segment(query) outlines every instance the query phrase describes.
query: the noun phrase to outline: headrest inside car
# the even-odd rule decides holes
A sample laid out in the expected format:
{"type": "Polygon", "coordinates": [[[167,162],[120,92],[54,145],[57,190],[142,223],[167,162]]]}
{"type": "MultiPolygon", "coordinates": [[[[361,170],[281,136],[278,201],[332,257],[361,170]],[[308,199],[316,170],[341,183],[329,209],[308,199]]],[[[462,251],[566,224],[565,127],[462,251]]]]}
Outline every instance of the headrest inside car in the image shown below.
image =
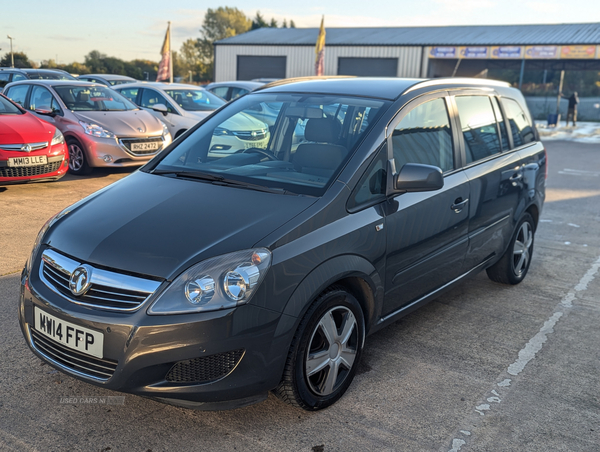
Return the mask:
{"type": "Polygon", "coordinates": [[[77,101],[80,102],[85,102],[89,101],[89,94],[88,92],[80,91],[77,95],[77,101]]]}
{"type": "Polygon", "coordinates": [[[340,133],[341,126],[337,120],[330,118],[323,118],[319,119],[308,119],[305,129],[305,136],[306,140],[315,142],[336,143],[340,133]]]}

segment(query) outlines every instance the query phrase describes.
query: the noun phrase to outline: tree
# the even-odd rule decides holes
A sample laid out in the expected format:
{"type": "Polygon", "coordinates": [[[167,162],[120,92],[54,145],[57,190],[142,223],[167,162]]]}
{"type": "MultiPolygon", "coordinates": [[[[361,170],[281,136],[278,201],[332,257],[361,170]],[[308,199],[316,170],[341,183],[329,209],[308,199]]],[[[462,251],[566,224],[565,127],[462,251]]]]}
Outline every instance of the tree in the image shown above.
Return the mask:
{"type": "Polygon", "coordinates": [[[295,24],[293,20],[290,20],[290,28],[296,28],[295,24]]]}
{"type": "Polygon", "coordinates": [[[270,22],[269,27],[274,28],[278,28],[278,24],[276,20],[273,17],[270,22]]]}
{"type": "Polygon", "coordinates": [[[253,20],[252,23],[251,29],[254,30],[256,29],[268,27],[268,25],[264,18],[259,11],[257,11],[256,16],[253,20]]]}
{"type": "Polygon", "coordinates": [[[179,52],[179,61],[183,70],[182,76],[187,79],[190,70],[193,75],[193,80],[199,81],[208,80],[211,76],[207,70],[207,66],[203,61],[198,40],[190,38],[183,43],[179,52]]]}
{"type": "MultiPolygon", "coordinates": [[[[34,66],[25,53],[21,52],[13,52],[14,62],[14,68],[31,68],[34,66]]],[[[0,60],[0,67],[11,67],[11,53],[7,52],[0,60]]]]}
{"type": "Polygon", "coordinates": [[[203,62],[207,67],[209,73],[213,74],[214,60],[214,42],[223,39],[237,35],[249,31],[252,25],[252,21],[241,11],[236,8],[224,7],[220,7],[216,9],[209,8],[205,15],[203,26],[201,30],[202,38],[199,40],[200,52],[203,62]]]}
{"type": "Polygon", "coordinates": [[[104,63],[104,59],[106,59],[107,55],[100,52],[96,50],[91,51],[84,57],[85,65],[90,69],[91,73],[96,73],[101,74],[107,72],[104,63]]]}
{"type": "Polygon", "coordinates": [[[282,24],[282,28],[288,28],[287,21],[288,20],[284,19],[282,24]]]}

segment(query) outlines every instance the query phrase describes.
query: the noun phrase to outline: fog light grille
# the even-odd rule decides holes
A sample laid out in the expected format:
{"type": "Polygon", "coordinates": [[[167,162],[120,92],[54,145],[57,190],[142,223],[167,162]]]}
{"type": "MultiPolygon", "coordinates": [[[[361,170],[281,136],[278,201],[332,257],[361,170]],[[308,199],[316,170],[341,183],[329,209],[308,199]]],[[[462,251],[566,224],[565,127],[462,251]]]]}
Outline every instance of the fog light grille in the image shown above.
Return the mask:
{"type": "Polygon", "coordinates": [[[237,365],[241,359],[244,353],[244,349],[241,349],[233,351],[176,362],[166,376],[167,381],[175,383],[205,383],[217,380],[229,374],[237,365]]]}

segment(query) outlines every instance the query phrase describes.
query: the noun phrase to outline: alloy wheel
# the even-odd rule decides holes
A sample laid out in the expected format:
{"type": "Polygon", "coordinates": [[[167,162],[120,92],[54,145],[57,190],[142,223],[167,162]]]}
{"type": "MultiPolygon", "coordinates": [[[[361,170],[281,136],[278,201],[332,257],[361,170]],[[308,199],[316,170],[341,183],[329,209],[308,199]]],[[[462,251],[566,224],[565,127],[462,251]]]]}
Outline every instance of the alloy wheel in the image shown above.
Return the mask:
{"type": "Polygon", "coordinates": [[[513,269],[516,276],[520,277],[527,268],[530,258],[530,253],[533,240],[533,232],[529,222],[525,221],[522,224],[518,232],[513,249],[513,269]]]}
{"type": "Polygon", "coordinates": [[[357,354],[359,337],[357,320],[351,310],[346,307],[338,306],[326,312],[320,320],[312,333],[305,361],[305,369],[307,381],[310,388],[314,393],[320,396],[327,396],[333,393],[347,378],[351,370],[357,354]]]}
{"type": "Polygon", "coordinates": [[[80,171],[83,166],[84,162],[84,156],[83,151],[79,145],[75,143],[71,143],[68,147],[69,151],[69,165],[70,169],[74,172],[80,171]]]}

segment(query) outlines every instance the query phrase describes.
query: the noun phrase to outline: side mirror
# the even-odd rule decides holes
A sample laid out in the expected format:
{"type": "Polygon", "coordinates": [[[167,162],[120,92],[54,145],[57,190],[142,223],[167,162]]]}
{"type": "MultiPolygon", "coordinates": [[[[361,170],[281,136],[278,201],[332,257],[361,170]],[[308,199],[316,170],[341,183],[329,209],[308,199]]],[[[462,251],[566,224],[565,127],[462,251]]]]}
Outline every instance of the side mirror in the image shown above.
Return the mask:
{"type": "Polygon", "coordinates": [[[409,192],[418,192],[433,191],[441,189],[444,184],[443,174],[441,169],[435,166],[422,164],[410,163],[404,164],[398,173],[390,173],[389,169],[394,170],[394,164],[390,161],[388,164],[388,174],[391,179],[388,184],[388,195],[409,192]]]}
{"type": "Polygon", "coordinates": [[[34,109],[35,113],[46,116],[54,117],[56,116],[56,112],[55,110],[39,109],[34,109]]]}
{"type": "Polygon", "coordinates": [[[162,104],[156,104],[151,107],[152,109],[153,110],[161,113],[165,116],[167,115],[168,111],[166,105],[162,104]]]}

